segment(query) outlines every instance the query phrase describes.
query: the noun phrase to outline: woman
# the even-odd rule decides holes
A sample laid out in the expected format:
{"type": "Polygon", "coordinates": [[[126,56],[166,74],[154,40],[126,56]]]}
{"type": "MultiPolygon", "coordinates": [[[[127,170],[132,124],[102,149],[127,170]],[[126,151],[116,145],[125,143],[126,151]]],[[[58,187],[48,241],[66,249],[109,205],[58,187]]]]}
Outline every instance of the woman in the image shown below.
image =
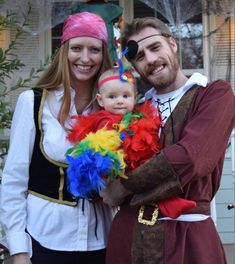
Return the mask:
{"type": "Polygon", "coordinates": [[[101,73],[112,66],[107,51],[108,36],[104,21],[99,16],[86,12],[70,15],[64,24],[61,40],[61,46],[52,63],[39,80],[35,89],[23,92],[18,99],[13,119],[11,132],[9,153],[4,169],[2,183],[2,199],[3,220],[10,252],[13,257],[13,264],[45,264],[49,263],[66,264],[82,263],[86,264],[93,263],[105,263],[105,255],[106,239],[112,217],[112,210],[98,199],[85,200],[81,199],[74,199],[67,190],[66,181],[66,166],[65,152],[71,146],[66,137],[72,122],[71,116],[78,114],[88,114],[98,109],[95,100],[97,80],[101,73]]]}

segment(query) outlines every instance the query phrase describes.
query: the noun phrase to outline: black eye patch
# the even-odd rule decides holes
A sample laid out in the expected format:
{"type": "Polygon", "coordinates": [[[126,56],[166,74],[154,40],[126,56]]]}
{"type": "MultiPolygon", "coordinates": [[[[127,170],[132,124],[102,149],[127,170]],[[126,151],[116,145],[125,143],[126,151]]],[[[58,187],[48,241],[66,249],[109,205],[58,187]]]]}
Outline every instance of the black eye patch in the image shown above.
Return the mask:
{"type": "Polygon", "coordinates": [[[138,51],[138,43],[136,41],[132,40],[130,40],[129,42],[128,40],[127,46],[128,50],[125,56],[126,56],[127,60],[129,60],[129,61],[135,58],[136,55],[138,51]]]}
{"type": "Polygon", "coordinates": [[[157,33],[159,34],[154,34],[141,39],[137,42],[133,40],[128,41],[127,44],[127,51],[125,55],[125,56],[129,61],[135,58],[136,55],[138,51],[138,43],[141,42],[141,41],[154,36],[162,36],[167,38],[171,37],[171,35],[167,33],[157,33]]]}

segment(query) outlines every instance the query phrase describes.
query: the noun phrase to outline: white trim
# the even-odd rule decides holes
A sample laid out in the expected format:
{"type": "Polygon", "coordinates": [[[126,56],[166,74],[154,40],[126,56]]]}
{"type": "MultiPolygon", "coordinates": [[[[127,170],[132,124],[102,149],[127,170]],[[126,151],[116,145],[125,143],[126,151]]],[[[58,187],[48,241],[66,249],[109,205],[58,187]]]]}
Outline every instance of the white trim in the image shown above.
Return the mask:
{"type": "Polygon", "coordinates": [[[124,1],[126,0],[119,0],[119,5],[123,7],[123,16],[124,20],[127,20],[125,21],[130,22],[134,17],[134,1],[132,0],[124,1]]]}
{"type": "MultiPolygon", "coordinates": [[[[52,38],[50,26],[49,25],[49,29],[45,31],[39,33],[39,54],[40,58],[44,64],[48,56],[51,57],[52,50],[51,39],[52,38]]],[[[39,15],[39,21],[43,20],[44,15],[45,17],[45,12],[47,12],[46,17],[51,17],[51,9],[45,8],[43,11],[41,8],[39,15]]]]}
{"type": "Polygon", "coordinates": [[[204,37],[207,36],[208,36],[209,32],[210,19],[208,16],[204,15],[202,16],[203,30],[203,61],[204,71],[204,75],[207,76],[209,82],[210,80],[211,82],[210,69],[210,59],[209,61],[210,55],[210,51],[211,47],[210,42],[208,37],[204,37]]]}

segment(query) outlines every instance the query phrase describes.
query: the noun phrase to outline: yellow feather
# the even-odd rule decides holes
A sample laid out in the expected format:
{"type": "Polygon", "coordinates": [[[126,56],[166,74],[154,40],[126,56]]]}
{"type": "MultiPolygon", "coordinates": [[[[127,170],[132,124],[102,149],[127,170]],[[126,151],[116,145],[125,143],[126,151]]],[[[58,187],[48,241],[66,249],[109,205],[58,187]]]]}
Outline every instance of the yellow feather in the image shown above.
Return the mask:
{"type": "Polygon", "coordinates": [[[116,151],[120,148],[121,144],[121,140],[117,131],[113,130],[107,130],[104,128],[99,130],[95,133],[89,133],[86,138],[89,142],[90,147],[94,149],[96,151],[104,150],[111,151],[116,151]]]}

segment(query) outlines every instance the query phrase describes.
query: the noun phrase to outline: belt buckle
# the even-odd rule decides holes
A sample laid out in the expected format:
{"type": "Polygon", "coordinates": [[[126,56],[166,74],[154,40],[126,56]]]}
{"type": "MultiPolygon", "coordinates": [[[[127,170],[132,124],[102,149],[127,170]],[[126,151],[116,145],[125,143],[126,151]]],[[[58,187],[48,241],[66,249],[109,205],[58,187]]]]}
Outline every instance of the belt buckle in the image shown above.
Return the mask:
{"type": "Polygon", "coordinates": [[[159,213],[159,208],[155,207],[153,213],[152,212],[152,216],[151,220],[149,220],[143,219],[144,213],[145,208],[144,205],[140,207],[139,212],[138,218],[138,222],[145,225],[153,226],[157,221],[157,220],[159,213]]]}

